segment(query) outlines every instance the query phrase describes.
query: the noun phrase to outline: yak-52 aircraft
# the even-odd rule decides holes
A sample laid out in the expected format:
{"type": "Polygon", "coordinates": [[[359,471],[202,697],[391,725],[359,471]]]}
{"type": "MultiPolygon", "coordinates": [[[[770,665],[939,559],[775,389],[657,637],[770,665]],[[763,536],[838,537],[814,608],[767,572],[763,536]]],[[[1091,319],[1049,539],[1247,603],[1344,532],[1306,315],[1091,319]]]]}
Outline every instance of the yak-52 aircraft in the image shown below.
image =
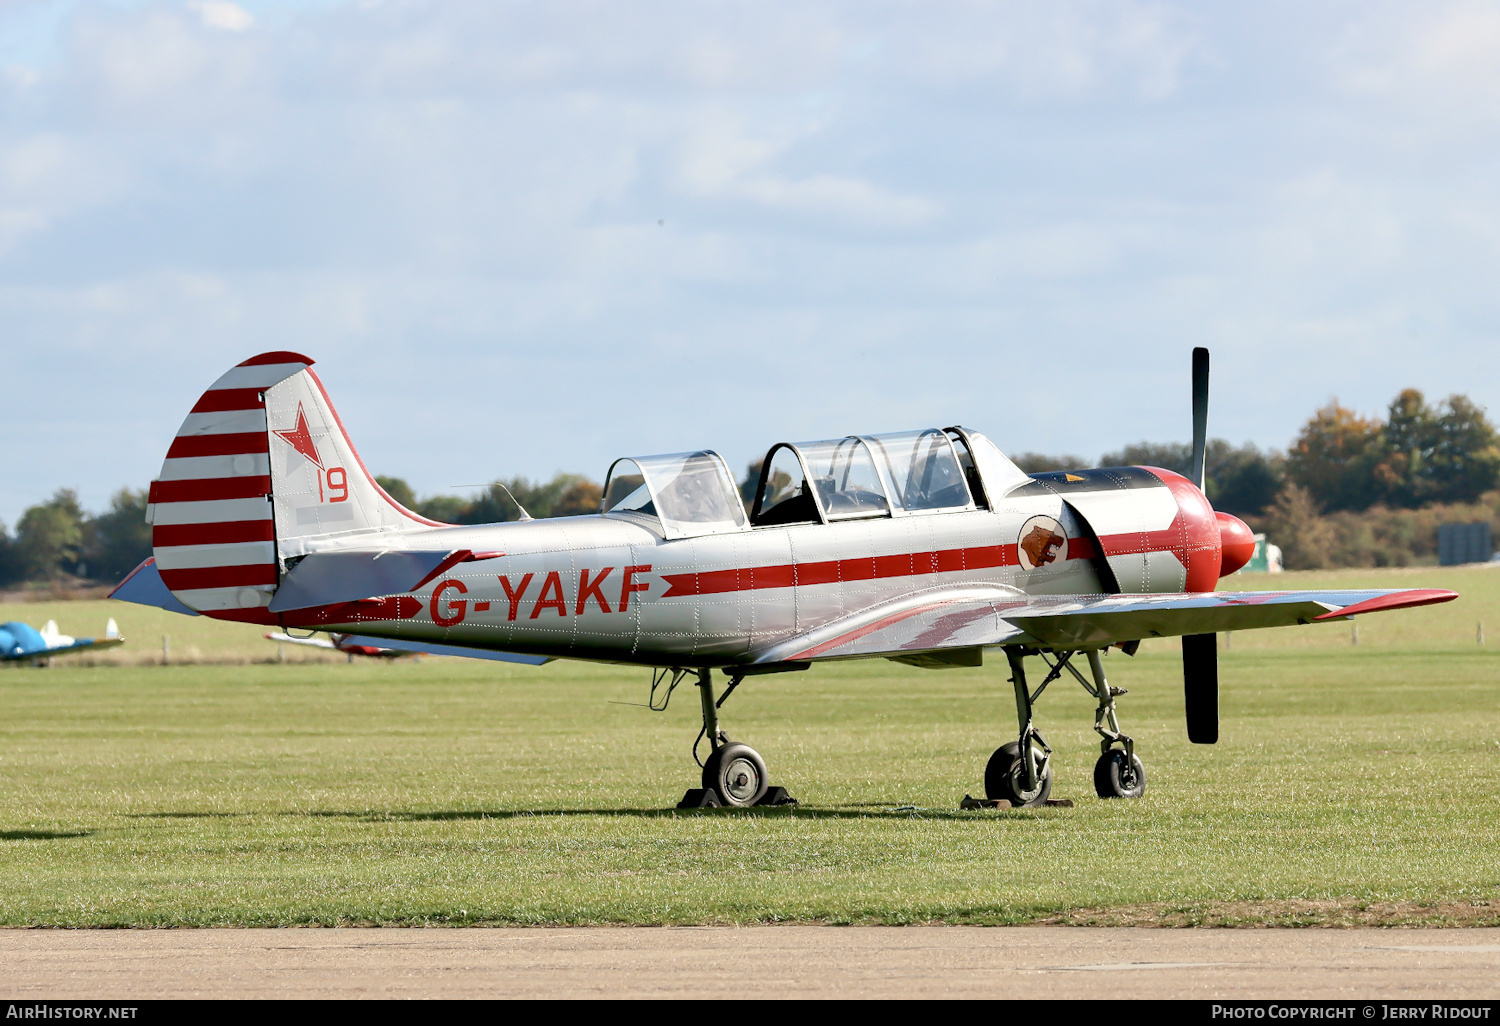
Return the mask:
{"type": "Polygon", "coordinates": [[[40,631],[23,622],[7,622],[0,625],[0,661],[26,661],[37,667],[57,655],[94,649],[113,647],[124,643],[114,619],[109,618],[103,637],[78,638],[61,634],[55,621],[48,620],[40,631]]]}
{"type": "Polygon", "coordinates": [[[925,668],[981,665],[984,651],[1003,651],[1011,673],[1020,728],[987,762],[985,793],[1019,806],[1044,803],[1051,787],[1050,748],[1033,720],[1033,704],[1050,683],[1068,672],[1098,701],[1094,727],[1103,738],[1094,780],[1100,796],[1138,797],[1146,786],[1144,769],[1121,725],[1100,656],[1111,645],[1132,653],[1143,638],[1180,636],[1182,644],[1188,736],[1198,744],[1218,737],[1216,632],[1305,623],[1454,599],[1441,590],[1217,592],[1217,581],[1249,561],[1255,543],[1244,522],[1213,510],[1203,491],[1209,354],[1195,349],[1193,369],[1194,479],[1148,467],[1116,467],[1027,475],[978,431],[957,427],[773,445],[764,460],[758,491],[748,513],[724,460],[712,450],[619,459],[610,467],[600,514],[458,527],[427,520],[395,502],[367,473],[308,358],[288,351],[260,354],[229,370],[192,406],[149,493],[154,554],[114,596],[235,621],[352,634],[373,644],[419,650],[438,645],[533,663],[563,657],[656,667],[656,682],[696,677],[710,753],[703,766],[701,803],[748,806],[768,800],[767,768],[759,753],[721,732],[717,711],[731,691],[750,675],[801,670],[824,660],[883,657],[925,668]],[[1034,687],[1023,669],[1027,657],[1040,657],[1048,672],[1034,687]],[[713,671],[726,675],[729,688],[715,696],[713,671]]]}

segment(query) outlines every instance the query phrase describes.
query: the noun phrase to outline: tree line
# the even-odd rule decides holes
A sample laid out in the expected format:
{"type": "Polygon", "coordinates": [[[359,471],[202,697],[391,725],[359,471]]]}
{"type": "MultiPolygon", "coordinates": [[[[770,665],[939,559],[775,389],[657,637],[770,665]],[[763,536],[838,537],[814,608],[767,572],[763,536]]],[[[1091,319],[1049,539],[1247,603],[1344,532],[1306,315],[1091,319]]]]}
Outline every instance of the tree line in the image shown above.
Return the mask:
{"type": "MultiPolygon", "coordinates": [[[[1385,419],[1364,417],[1334,401],[1309,418],[1287,451],[1262,450],[1251,444],[1236,447],[1221,439],[1210,439],[1205,455],[1205,491],[1215,508],[1241,517],[1265,514],[1289,487],[1306,491],[1306,501],[1320,513],[1369,510],[1374,507],[1415,509],[1434,504],[1473,503],[1500,486],[1500,437],[1480,407],[1463,395],[1453,395],[1435,407],[1428,404],[1420,390],[1405,389],[1391,402],[1385,419]]],[[[1102,456],[1098,466],[1152,465],[1186,474],[1190,473],[1191,444],[1142,442],[1102,456]]],[[[1027,453],[1014,456],[1016,464],[1029,473],[1089,466],[1080,456],[1027,453]]]]}
{"type": "MultiPolygon", "coordinates": [[[[1407,565],[1433,556],[1438,523],[1489,519],[1500,530],[1500,438],[1482,409],[1461,394],[1431,406],[1420,391],[1407,388],[1391,402],[1384,418],[1366,418],[1334,401],[1314,413],[1285,452],[1213,439],[1207,444],[1205,491],[1215,508],[1241,517],[1282,547],[1287,567],[1407,565]]],[[[106,512],[95,514],[82,510],[75,492],[66,488],[24,512],[13,534],[0,522],[0,587],[24,583],[76,580],[116,583],[151,552],[150,527],[144,521],[147,493],[127,488],[115,493],[106,512]]],[[[473,498],[442,494],[420,499],[403,478],[381,476],[376,479],[396,501],[431,520],[456,524],[483,524],[519,519],[521,506],[534,518],[598,513],[603,488],[582,475],[561,473],[544,482],[515,477],[493,483],[473,498]]],[[[1017,454],[1013,460],[1027,473],[1097,466],[1150,465],[1189,474],[1192,448],[1188,444],[1140,442],[1091,461],[1073,455],[1017,454]]],[[[761,465],[752,462],[740,489],[752,501],[761,465]]]]}

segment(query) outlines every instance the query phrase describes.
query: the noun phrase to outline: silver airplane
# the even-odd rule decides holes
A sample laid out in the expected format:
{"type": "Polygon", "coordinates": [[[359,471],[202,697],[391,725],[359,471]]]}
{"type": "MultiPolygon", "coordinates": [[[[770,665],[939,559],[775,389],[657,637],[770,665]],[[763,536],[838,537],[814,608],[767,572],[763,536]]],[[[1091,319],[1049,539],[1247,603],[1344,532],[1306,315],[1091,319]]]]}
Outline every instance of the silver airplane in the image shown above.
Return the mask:
{"type": "Polygon", "coordinates": [[[1016,699],[1019,733],[992,754],[984,775],[987,798],[1020,806],[1046,803],[1052,782],[1050,748],[1034,722],[1033,707],[1046,686],[1068,673],[1096,699],[1095,728],[1102,737],[1094,784],[1100,797],[1139,797],[1146,777],[1131,737],[1122,732],[1100,654],[1113,645],[1132,655],[1143,638],[1182,637],[1187,735],[1196,744],[1218,741],[1216,632],[1315,622],[1457,598],[1442,589],[1219,593],[1216,582],[1250,560],[1255,541],[1243,521],[1213,510],[1202,490],[1207,409],[1208,353],[1194,352],[1194,481],[1158,467],[1116,467],[1027,475],[977,431],[954,427],[771,446],[748,511],[725,461],[712,450],[619,459],[609,469],[600,514],[472,526],[438,524],[400,506],[367,473],[308,358],[289,352],[262,353],[229,370],[196,402],[176,436],[149,494],[154,553],[113,596],[218,619],[352,635],[359,644],[476,654],[531,663],[570,658],[654,667],[653,696],[690,677],[699,689],[708,755],[687,804],[746,806],[786,800],[755,750],[724,735],[717,712],[729,694],[751,675],[804,670],[821,661],[879,657],[927,668],[980,666],[986,650],[1004,653],[1016,699]],[[1029,684],[1024,662],[1034,656],[1047,667],[1040,684],[1029,684]],[[716,694],[716,669],[729,684],[716,694]]]}

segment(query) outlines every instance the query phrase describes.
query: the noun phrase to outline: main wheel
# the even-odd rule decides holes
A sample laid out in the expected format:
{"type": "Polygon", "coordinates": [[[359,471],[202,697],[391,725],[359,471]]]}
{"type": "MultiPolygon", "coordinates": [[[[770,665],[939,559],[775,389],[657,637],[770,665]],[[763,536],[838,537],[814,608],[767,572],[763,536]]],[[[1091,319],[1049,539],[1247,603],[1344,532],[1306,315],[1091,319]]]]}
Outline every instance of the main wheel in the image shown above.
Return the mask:
{"type": "Polygon", "coordinates": [[[1094,771],[1096,792],[1100,798],[1138,798],[1143,794],[1146,786],[1146,774],[1141,760],[1133,755],[1128,758],[1124,750],[1116,748],[1108,751],[1097,761],[1094,771]]]}
{"type": "Polygon", "coordinates": [[[1050,760],[1043,763],[1036,788],[1030,791],[1025,790],[1020,746],[1018,742],[1010,742],[997,749],[990,758],[985,771],[985,788],[987,798],[1008,800],[1014,807],[1044,805],[1050,793],[1051,779],[1050,760]]]}
{"type": "Polygon", "coordinates": [[[732,742],[720,747],[710,754],[703,768],[702,782],[705,789],[711,789],[725,806],[747,807],[755,805],[765,794],[768,788],[766,767],[763,759],[755,750],[744,744],[732,742]]]}

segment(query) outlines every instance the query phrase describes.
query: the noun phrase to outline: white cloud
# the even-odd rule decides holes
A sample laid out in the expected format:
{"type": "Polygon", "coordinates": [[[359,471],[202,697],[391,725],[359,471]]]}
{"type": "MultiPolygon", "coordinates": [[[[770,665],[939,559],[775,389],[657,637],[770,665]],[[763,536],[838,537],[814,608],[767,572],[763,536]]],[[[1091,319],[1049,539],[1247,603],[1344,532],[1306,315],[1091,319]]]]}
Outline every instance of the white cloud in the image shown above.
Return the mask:
{"type": "Polygon", "coordinates": [[[255,19],[250,13],[229,0],[190,0],[188,6],[199,13],[202,22],[206,27],[234,32],[244,32],[253,26],[255,19]]]}
{"type": "Polygon", "coordinates": [[[1500,113],[1500,6],[1490,0],[1460,0],[1454,3],[1376,8],[1349,28],[1335,50],[1342,85],[1353,93],[1381,98],[1400,108],[1420,109],[1428,116],[1450,123],[1455,117],[1493,119],[1500,113]]]}

